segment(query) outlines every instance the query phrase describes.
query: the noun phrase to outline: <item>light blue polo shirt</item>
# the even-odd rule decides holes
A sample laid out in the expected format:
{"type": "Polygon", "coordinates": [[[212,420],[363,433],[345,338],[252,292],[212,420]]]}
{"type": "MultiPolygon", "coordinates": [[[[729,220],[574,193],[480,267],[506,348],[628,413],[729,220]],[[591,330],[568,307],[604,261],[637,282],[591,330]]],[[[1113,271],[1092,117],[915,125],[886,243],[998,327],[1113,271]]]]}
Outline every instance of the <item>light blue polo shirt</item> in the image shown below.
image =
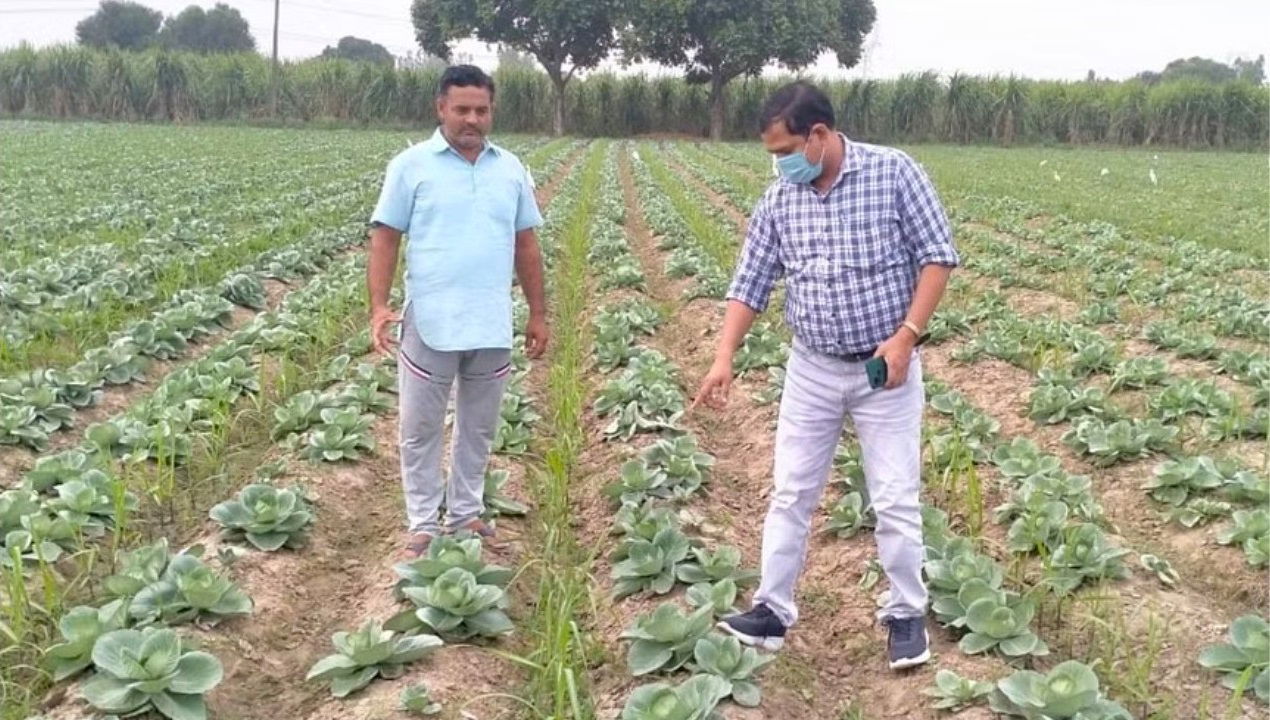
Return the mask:
{"type": "Polygon", "coordinates": [[[511,294],[516,232],[543,224],[529,174],[515,155],[487,141],[475,163],[471,163],[450,146],[439,128],[430,139],[406,149],[391,160],[372,220],[407,234],[405,293],[412,317],[421,338],[433,350],[452,351],[513,347],[511,294]]]}

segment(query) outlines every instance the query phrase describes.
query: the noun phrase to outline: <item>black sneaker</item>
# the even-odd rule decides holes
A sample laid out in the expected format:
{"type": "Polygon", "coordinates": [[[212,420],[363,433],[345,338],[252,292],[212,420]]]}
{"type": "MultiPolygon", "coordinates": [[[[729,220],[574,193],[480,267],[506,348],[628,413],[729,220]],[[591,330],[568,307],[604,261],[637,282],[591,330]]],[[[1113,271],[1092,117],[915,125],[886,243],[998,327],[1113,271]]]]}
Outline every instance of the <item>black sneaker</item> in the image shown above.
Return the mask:
{"type": "Polygon", "coordinates": [[[730,616],[717,623],[718,628],[738,638],[743,644],[769,651],[779,650],[783,645],[786,628],[771,609],[765,604],[760,603],[748,612],[730,616]]]}
{"type": "Polygon", "coordinates": [[[889,628],[888,649],[890,669],[896,670],[913,667],[926,663],[930,659],[929,638],[923,617],[897,618],[888,616],[881,621],[889,628]]]}

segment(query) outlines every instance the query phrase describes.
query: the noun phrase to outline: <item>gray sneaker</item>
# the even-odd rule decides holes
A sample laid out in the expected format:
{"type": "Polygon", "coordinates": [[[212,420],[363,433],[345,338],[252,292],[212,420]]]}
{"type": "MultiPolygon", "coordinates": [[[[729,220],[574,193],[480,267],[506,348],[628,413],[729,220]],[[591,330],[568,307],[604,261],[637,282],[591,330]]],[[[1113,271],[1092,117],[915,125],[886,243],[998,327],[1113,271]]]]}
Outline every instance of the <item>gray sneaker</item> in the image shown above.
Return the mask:
{"type": "Polygon", "coordinates": [[[889,665],[891,669],[896,670],[913,667],[926,663],[930,659],[929,638],[923,617],[897,618],[887,616],[882,621],[889,629],[888,647],[889,665]]]}

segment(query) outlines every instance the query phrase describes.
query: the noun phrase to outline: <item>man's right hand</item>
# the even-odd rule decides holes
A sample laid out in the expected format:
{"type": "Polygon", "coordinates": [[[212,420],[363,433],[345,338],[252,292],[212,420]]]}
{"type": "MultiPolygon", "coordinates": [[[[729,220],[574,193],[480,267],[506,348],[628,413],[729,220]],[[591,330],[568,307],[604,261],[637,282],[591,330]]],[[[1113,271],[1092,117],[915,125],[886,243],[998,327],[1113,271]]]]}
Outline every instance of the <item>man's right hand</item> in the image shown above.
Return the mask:
{"type": "Polygon", "coordinates": [[[731,358],[717,358],[704,378],[700,387],[689,409],[694,410],[701,404],[717,410],[722,409],[726,405],[733,377],[731,358]]]}
{"type": "Polygon", "coordinates": [[[391,354],[396,344],[391,327],[394,323],[401,323],[401,315],[386,307],[381,307],[371,310],[371,339],[374,350],[383,354],[391,354]]]}

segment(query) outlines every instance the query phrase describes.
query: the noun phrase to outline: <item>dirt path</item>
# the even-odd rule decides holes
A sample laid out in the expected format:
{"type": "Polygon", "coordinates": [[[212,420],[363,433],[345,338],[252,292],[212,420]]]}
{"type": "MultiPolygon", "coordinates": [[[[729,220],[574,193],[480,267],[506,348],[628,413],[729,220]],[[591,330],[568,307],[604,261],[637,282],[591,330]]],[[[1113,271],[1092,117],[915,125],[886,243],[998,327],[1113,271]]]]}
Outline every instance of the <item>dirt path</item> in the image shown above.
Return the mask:
{"type": "Polygon", "coordinates": [[[734,227],[738,234],[737,246],[739,247],[744,236],[748,225],[748,216],[745,211],[736,207],[730,199],[710,186],[705,180],[683,164],[678,159],[667,154],[663,156],[663,162],[674,172],[682,177],[693,180],[693,187],[706,197],[713,207],[723,212],[734,227]]]}

